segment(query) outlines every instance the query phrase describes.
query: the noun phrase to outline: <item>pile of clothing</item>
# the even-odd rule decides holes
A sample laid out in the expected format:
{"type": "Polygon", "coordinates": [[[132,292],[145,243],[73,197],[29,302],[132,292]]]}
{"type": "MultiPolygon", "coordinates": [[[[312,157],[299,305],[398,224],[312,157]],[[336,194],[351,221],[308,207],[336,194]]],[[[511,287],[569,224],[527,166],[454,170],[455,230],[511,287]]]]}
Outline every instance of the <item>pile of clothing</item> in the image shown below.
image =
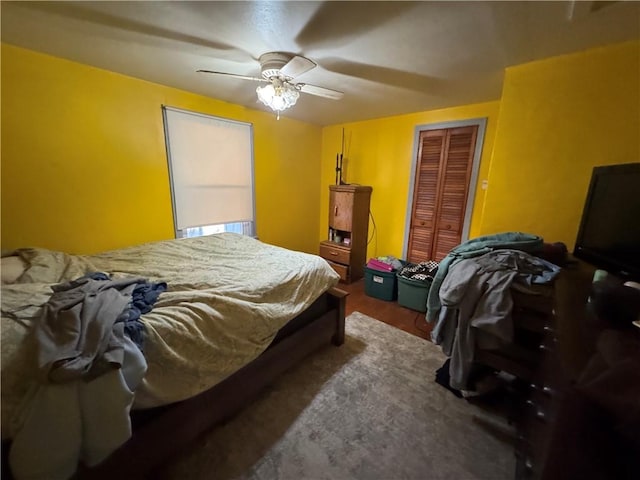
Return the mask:
{"type": "Polygon", "coordinates": [[[496,349],[513,341],[514,328],[511,316],[513,304],[511,293],[512,287],[523,293],[534,293],[531,286],[551,283],[560,271],[560,267],[538,256],[544,252],[544,242],[540,236],[517,232],[508,232],[472,239],[456,247],[441,261],[430,290],[427,303],[427,321],[435,323],[431,336],[433,342],[441,347],[443,351],[450,359],[449,365],[450,385],[458,390],[468,390],[475,348],[496,349]]]}
{"type": "Polygon", "coordinates": [[[439,263],[432,260],[427,261],[416,264],[407,264],[400,270],[399,275],[405,278],[420,281],[433,281],[438,269],[439,263]]]}
{"type": "Polygon", "coordinates": [[[13,423],[14,434],[9,456],[11,468],[16,478],[71,478],[80,462],[90,466],[97,465],[131,436],[130,410],[136,390],[148,368],[143,352],[145,330],[139,316],[151,311],[160,294],[168,288],[165,282],[153,283],[139,277],[112,279],[103,272],[92,272],[74,280],[53,285],[51,295],[33,328],[33,335],[37,348],[35,379],[13,423]]]}

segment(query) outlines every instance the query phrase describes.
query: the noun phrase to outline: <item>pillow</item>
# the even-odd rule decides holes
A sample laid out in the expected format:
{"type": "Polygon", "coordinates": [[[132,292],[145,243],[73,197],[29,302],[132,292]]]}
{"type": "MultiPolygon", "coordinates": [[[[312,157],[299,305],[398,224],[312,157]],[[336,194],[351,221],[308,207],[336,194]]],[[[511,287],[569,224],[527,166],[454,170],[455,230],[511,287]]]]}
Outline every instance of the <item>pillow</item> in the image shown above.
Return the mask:
{"type": "Polygon", "coordinates": [[[0,271],[1,283],[4,284],[10,284],[15,282],[23,274],[26,269],[26,263],[18,256],[8,256],[1,259],[0,271]]]}

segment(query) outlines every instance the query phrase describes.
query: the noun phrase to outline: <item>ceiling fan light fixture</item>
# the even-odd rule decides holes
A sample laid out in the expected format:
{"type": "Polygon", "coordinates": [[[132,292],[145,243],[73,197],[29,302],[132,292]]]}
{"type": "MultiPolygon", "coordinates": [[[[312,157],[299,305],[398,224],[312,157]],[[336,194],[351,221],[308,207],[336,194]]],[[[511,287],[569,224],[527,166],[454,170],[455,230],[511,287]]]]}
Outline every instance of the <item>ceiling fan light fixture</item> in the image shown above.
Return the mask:
{"type": "Polygon", "coordinates": [[[299,91],[291,84],[274,78],[271,83],[267,85],[257,87],[256,92],[259,100],[274,111],[279,112],[291,107],[295,105],[299,96],[299,91]]]}
{"type": "Polygon", "coordinates": [[[297,77],[316,67],[316,63],[308,58],[283,52],[267,52],[259,57],[261,72],[261,77],[243,75],[232,73],[200,69],[198,72],[232,77],[259,82],[266,85],[255,88],[258,100],[276,112],[278,120],[280,112],[295,105],[301,93],[337,100],[343,97],[343,92],[305,83],[294,83],[297,77]]]}

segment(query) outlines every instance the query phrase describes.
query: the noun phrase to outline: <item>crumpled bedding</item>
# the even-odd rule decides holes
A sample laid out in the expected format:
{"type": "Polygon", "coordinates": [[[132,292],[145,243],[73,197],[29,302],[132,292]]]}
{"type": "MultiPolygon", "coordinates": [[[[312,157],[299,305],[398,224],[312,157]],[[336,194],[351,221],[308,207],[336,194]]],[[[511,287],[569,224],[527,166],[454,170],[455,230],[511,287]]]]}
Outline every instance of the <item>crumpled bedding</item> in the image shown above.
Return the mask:
{"type": "Polygon", "coordinates": [[[451,358],[449,366],[450,386],[458,390],[469,390],[468,380],[471,372],[476,348],[487,349],[496,349],[513,341],[514,329],[512,318],[513,301],[510,289],[514,288],[526,293],[536,293],[529,287],[534,284],[541,285],[551,283],[560,271],[560,267],[522,251],[507,249],[498,249],[479,256],[462,259],[452,265],[440,288],[439,295],[442,307],[436,324],[431,335],[432,341],[441,347],[446,356],[451,358]]]}
{"type": "Polygon", "coordinates": [[[167,291],[161,294],[152,311],[141,317],[146,332],[144,353],[149,369],[135,395],[134,408],[149,408],[187,399],[215,385],[260,355],[268,346],[280,328],[305,309],[320,295],[338,282],[339,277],[325,260],[317,256],[268,245],[249,237],[231,233],[224,233],[204,237],[156,242],[92,255],[73,255],[35,248],[16,251],[29,266],[16,283],[2,286],[2,376],[2,438],[11,437],[11,419],[35,375],[34,348],[27,333],[52,292],[51,285],[76,278],[92,271],[102,271],[116,278],[139,276],[149,280],[168,282],[167,291]]]}

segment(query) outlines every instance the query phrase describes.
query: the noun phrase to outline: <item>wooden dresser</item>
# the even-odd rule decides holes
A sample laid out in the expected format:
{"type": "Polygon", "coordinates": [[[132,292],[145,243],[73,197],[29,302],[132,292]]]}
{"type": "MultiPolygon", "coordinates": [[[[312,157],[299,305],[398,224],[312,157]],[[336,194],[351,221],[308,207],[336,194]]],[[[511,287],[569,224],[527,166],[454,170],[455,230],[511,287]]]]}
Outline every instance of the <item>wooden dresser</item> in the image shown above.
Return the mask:
{"type": "MultiPolygon", "coordinates": [[[[554,300],[553,312],[544,326],[544,334],[538,349],[541,354],[540,362],[531,380],[518,424],[518,434],[516,479],[542,479],[546,480],[565,479],[595,480],[640,478],[640,445],[631,443],[618,432],[619,419],[595,400],[594,397],[610,398],[611,392],[592,392],[586,394],[582,384],[585,369],[595,354],[597,341],[602,330],[596,327],[598,321],[589,307],[588,298],[591,290],[594,268],[580,262],[576,262],[564,269],[554,284],[554,300]]],[[[620,333],[630,340],[635,339],[640,352],[640,335],[631,328],[620,333]]]]}
{"type": "Polygon", "coordinates": [[[366,261],[368,234],[370,197],[373,189],[369,186],[353,185],[334,185],[329,187],[330,191],[329,220],[328,239],[320,243],[320,256],[326,259],[340,276],[343,282],[348,283],[362,278],[366,261]]]}

